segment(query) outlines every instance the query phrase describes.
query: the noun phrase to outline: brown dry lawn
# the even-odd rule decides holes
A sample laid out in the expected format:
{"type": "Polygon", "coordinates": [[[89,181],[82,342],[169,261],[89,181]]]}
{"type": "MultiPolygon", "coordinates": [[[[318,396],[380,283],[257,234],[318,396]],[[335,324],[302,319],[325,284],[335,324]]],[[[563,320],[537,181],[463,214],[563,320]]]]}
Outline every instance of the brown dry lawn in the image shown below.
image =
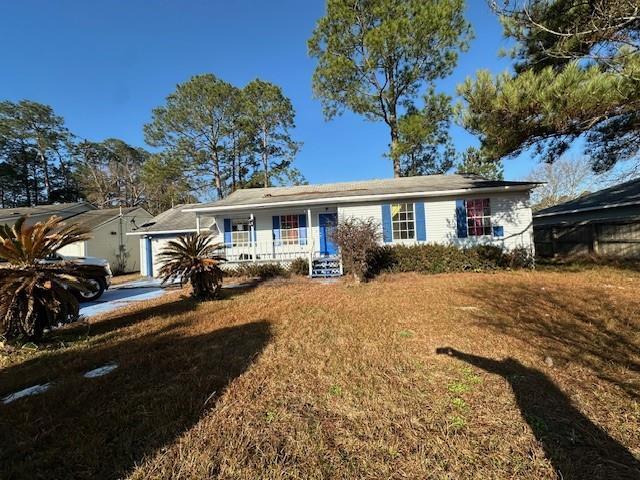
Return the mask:
{"type": "Polygon", "coordinates": [[[55,380],[56,386],[47,393],[0,406],[0,478],[286,478],[599,479],[640,478],[640,273],[599,267],[592,270],[567,273],[551,271],[474,274],[384,276],[367,285],[325,284],[304,279],[267,282],[252,290],[234,292],[222,300],[198,305],[175,294],[145,305],[139,305],[58,334],[46,348],[35,353],[20,351],[3,356],[0,372],[0,395],[37,383],[55,380]],[[121,366],[113,374],[86,380],[81,373],[112,360],[121,366]]]}

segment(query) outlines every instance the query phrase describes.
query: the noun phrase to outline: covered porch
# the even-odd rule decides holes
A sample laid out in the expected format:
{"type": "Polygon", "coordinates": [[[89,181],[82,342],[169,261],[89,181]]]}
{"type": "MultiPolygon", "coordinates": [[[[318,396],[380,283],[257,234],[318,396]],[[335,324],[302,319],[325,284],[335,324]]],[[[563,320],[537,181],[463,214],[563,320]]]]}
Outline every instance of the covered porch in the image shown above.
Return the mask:
{"type": "Polygon", "coordinates": [[[309,276],[336,276],[342,274],[342,264],[337,247],[330,237],[338,219],[337,207],[322,207],[320,208],[292,208],[218,211],[214,213],[204,212],[196,212],[196,231],[210,231],[216,242],[221,245],[221,253],[227,260],[226,265],[232,268],[236,265],[246,263],[277,263],[286,265],[299,258],[309,261],[309,276]]]}

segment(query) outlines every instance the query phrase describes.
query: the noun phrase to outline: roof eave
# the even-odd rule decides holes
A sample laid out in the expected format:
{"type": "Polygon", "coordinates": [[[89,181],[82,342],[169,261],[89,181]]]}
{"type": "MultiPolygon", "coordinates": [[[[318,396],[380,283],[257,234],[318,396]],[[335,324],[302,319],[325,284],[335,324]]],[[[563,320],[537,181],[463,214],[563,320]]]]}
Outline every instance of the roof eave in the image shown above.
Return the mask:
{"type": "Polygon", "coordinates": [[[184,209],[183,212],[194,212],[199,213],[233,211],[251,209],[262,209],[275,208],[283,206],[297,206],[314,205],[330,203],[355,203],[364,201],[385,200],[418,197],[437,197],[475,193],[493,193],[511,191],[527,191],[532,189],[537,183],[525,183],[527,184],[507,185],[496,187],[480,187],[449,190],[431,191],[424,191],[378,194],[346,196],[342,197],[325,197],[314,199],[281,201],[277,202],[259,203],[236,205],[214,206],[184,209]]]}
{"type": "Polygon", "coordinates": [[[544,213],[544,210],[533,214],[533,218],[540,217],[544,217],[577,213],[592,211],[602,210],[621,207],[629,206],[640,205],[640,201],[632,201],[630,202],[621,202],[612,204],[578,208],[544,213]]]}
{"type": "MultiPolygon", "coordinates": [[[[132,235],[130,236],[141,235],[155,235],[168,234],[193,233],[197,231],[195,227],[192,229],[166,230],[150,231],[141,231],[127,232],[126,235],[132,235]]],[[[207,230],[203,228],[202,230],[207,230]]]]}

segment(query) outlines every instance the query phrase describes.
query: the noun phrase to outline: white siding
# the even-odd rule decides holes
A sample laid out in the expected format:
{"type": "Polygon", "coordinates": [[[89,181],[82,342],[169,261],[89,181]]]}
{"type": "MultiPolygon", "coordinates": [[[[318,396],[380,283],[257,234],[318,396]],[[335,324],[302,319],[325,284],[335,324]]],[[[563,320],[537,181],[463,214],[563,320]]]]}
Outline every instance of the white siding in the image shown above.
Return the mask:
{"type": "MultiPolygon", "coordinates": [[[[461,246],[470,246],[476,244],[490,244],[502,246],[511,249],[518,246],[532,248],[532,216],[528,200],[529,196],[527,192],[513,193],[489,196],[492,214],[492,225],[504,226],[504,237],[469,237],[461,239],[457,238],[456,203],[457,198],[471,199],[476,198],[487,198],[487,196],[472,195],[464,197],[420,198],[405,200],[409,202],[424,201],[425,205],[426,227],[426,243],[455,244],[461,246]]],[[[381,202],[344,205],[338,208],[340,218],[354,217],[361,218],[372,218],[381,225],[382,221],[382,215],[381,202]]],[[[403,240],[402,243],[417,243],[403,240]]]]}
{"type": "Polygon", "coordinates": [[[373,218],[380,227],[380,232],[382,232],[382,211],[381,202],[376,203],[366,203],[342,205],[338,207],[338,211],[339,219],[342,220],[348,218],[373,218]]]}
{"type": "Polygon", "coordinates": [[[147,241],[144,236],[136,236],[139,240],[139,247],[140,269],[140,274],[143,276],[148,276],[152,274],[147,269],[147,254],[146,247],[147,241]]]}

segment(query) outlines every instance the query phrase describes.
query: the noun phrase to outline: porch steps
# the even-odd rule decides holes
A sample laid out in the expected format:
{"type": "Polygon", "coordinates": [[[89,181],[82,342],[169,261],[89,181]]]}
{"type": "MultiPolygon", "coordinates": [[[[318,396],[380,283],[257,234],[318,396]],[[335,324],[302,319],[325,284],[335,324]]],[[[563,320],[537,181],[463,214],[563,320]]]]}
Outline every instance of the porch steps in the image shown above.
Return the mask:
{"type": "Polygon", "coordinates": [[[339,277],[341,274],[340,261],[339,257],[321,257],[313,260],[312,267],[312,277],[315,278],[320,277],[324,278],[331,277],[339,277]]]}

